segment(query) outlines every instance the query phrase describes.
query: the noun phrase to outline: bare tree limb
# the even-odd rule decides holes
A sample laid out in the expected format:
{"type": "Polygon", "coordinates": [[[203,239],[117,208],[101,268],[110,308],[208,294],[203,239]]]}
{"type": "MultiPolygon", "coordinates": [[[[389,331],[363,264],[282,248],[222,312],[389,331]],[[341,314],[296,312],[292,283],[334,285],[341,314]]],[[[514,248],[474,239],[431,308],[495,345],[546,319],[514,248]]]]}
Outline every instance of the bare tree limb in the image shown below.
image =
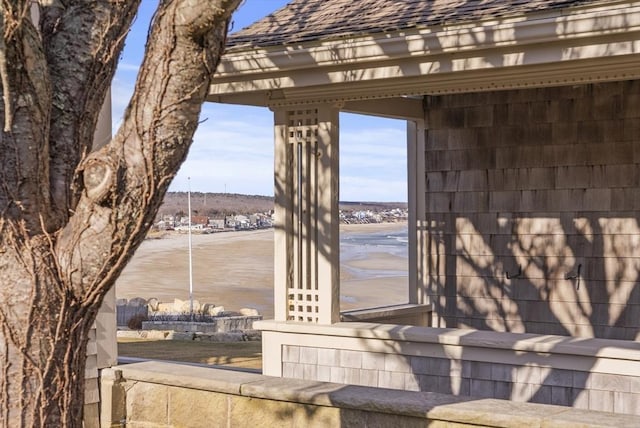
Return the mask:
{"type": "Polygon", "coordinates": [[[42,8],[41,28],[53,90],[56,95],[52,108],[51,128],[49,137],[52,154],[50,168],[53,201],[56,216],[54,224],[58,226],[65,222],[80,197],[81,189],[77,182],[77,166],[90,151],[99,112],[111,83],[124,42],[124,38],[138,8],[140,0],[97,0],[89,2],[82,0],[53,1],[42,8]]]}

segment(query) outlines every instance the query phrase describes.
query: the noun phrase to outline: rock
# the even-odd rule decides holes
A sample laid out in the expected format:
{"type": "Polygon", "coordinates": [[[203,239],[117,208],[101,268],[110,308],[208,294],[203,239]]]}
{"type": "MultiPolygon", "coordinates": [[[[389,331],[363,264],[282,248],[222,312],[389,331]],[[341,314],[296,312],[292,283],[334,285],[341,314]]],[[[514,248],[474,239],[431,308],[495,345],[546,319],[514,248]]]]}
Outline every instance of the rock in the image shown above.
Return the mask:
{"type": "Polygon", "coordinates": [[[235,317],[240,316],[240,313],[236,311],[223,311],[219,313],[218,316],[225,317],[235,317]]]}
{"type": "Polygon", "coordinates": [[[204,315],[208,315],[211,309],[216,307],[216,305],[212,303],[204,303],[202,306],[202,314],[204,315]]]}
{"type": "Polygon", "coordinates": [[[162,314],[169,314],[173,312],[173,307],[174,309],[173,303],[163,303],[159,302],[157,306],[157,310],[155,312],[162,314]]]}
{"type": "Polygon", "coordinates": [[[176,312],[176,313],[180,312],[181,309],[184,304],[184,301],[180,299],[174,298],[174,301],[172,305],[172,309],[171,312],[176,312]]]}
{"type": "Polygon", "coordinates": [[[144,298],[137,297],[132,299],[126,304],[129,306],[135,307],[144,306],[148,303],[147,302],[144,298]]]}
{"type": "Polygon", "coordinates": [[[169,331],[157,330],[148,330],[146,331],[142,331],[141,334],[145,333],[145,338],[149,339],[160,340],[166,340],[169,335],[169,331]]]}
{"type": "Polygon", "coordinates": [[[239,311],[240,315],[245,316],[258,316],[260,315],[257,309],[251,308],[241,308],[239,311]]]}
{"type": "Polygon", "coordinates": [[[206,311],[202,311],[204,315],[213,316],[219,316],[225,312],[225,308],[222,306],[216,306],[210,305],[212,306],[206,307],[206,311]]]}
{"type": "MultiPolygon", "coordinates": [[[[186,314],[190,313],[190,306],[191,304],[189,300],[184,301],[179,299],[174,299],[174,312],[182,314],[186,314]]],[[[200,304],[197,300],[193,300],[193,312],[196,313],[200,311],[200,304]]]]}
{"type": "Polygon", "coordinates": [[[157,298],[152,298],[147,301],[147,305],[148,305],[150,310],[154,312],[157,312],[160,303],[157,298]]]}

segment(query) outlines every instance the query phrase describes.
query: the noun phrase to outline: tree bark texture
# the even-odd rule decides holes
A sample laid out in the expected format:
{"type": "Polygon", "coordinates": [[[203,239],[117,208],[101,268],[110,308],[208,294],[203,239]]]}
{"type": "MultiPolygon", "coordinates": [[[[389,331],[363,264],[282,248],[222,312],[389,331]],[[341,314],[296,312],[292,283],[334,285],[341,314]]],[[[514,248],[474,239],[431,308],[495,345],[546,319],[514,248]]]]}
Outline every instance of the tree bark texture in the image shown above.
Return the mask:
{"type": "Polygon", "coordinates": [[[151,26],[144,60],[123,123],[111,142],[93,151],[92,144],[98,114],[112,79],[124,39],[141,0],[41,0],[39,6],[30,0],[0,0],[0,70],[1,84],[0,117],[5,129],[0,134],[0,399],[0,426],[81,426],[82,418],[85,357],[88,334],[103,298],[147,233],[169,184],[187,154],[212,75],[222,54],[229,18],[241,0],[161,0],[151,26]]]}

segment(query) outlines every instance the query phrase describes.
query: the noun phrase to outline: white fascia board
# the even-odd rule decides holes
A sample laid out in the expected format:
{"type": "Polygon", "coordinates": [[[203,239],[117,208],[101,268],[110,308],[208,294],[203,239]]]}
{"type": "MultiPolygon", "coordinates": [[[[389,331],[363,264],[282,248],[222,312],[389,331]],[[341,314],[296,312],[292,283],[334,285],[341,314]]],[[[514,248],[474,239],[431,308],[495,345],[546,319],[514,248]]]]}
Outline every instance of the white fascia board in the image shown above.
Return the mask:
{"type": "MultiPolygon", "coordinates": [[[[447,74],[475,74],[480,71],[496,71],[514,67],[534,67],[537,73],[557,73],[558,69],[566,70],[566,62],[609,59],[613,70],[618,57],[628,62],[628,56],[640,54],[640,1],[613,2],[605,7],[568,9],[536,14],[525,19],[491,20],[462,25],[433,27],[425,30],[305,44],[252,50],[233,49],[223,57],[210,90],[212,97],[222,101],[226,96],[234,97],[241,93],[261,93],[259,105],[269,100],[271,93],[277,93],[276,98],[289,98],[289,92],[315,88],[326,96],[343,94],[343,84],[372,82],[377,89],[397,94],[393,89],[403,80],[412,81],[423,79],[432,90],[439,91],[432,83],[435,76],[447,74]]],[[[545,75],[539,75],[542,85],[545,75]]]]}

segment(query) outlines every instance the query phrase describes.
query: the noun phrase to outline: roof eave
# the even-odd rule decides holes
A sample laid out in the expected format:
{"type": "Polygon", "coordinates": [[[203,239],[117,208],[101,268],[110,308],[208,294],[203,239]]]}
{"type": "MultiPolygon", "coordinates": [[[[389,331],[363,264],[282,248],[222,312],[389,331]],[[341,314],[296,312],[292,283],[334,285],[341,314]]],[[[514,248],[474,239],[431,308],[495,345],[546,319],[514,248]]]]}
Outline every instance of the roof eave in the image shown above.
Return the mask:
{"type": "Polygon", "coordinates": [[[547,13],[447,26],[442,26],[373,35],[364,37],[251,49],[234,48],[223,57],[210,92],[210,100],[255,105],[274,105],[290,102],[313,102],[330,99],[358,99],[426,93],[442,93],[519,87],[544,86],[640,77],[640,3],[634,0],[595,8],[560,9],[547,13]]]}

